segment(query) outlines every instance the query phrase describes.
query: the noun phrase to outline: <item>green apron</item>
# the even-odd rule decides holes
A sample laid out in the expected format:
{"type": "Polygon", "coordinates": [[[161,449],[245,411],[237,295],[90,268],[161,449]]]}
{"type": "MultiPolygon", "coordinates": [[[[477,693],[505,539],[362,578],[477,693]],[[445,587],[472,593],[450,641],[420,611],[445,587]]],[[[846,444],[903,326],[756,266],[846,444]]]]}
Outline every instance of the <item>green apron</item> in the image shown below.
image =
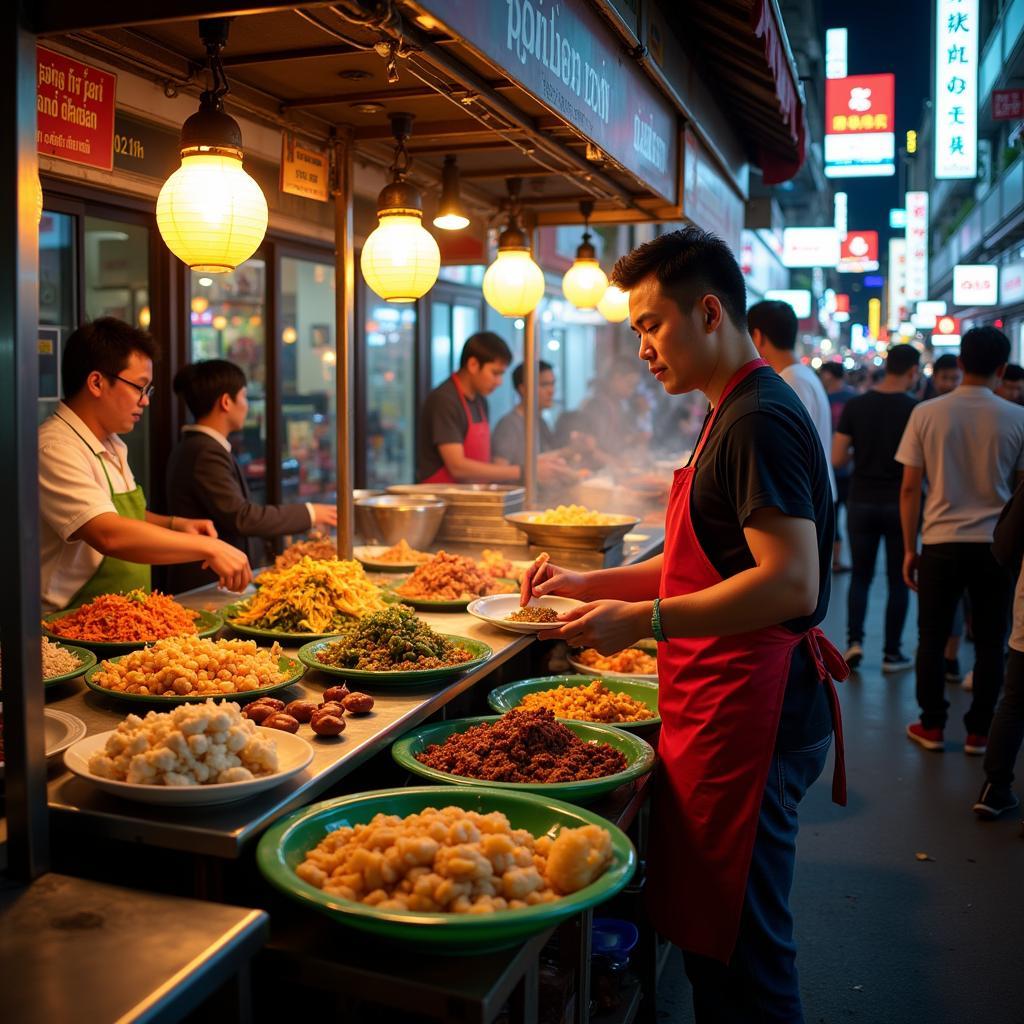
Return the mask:
{"type": "MultiPolygon", "coordinates": [[[[135,589],[141,589],[148,593],[151,589],[151,567],[105,555],[95,573],[79,590],[68,604],[67,608],[75,608],[101,595],[111,593],[126,593],[135,589]]],[[[115,494],[107,469],[101,456],[96,454],[107,481],[111,499],[115,509],[120,516],[138,521],[145,521],[146,503],[142,486],[137,484],[133,490],[115,494]]],[[[73,426],[65,420],[61,419],[83,442],[92,453],[92,447],[73,426]]]]}

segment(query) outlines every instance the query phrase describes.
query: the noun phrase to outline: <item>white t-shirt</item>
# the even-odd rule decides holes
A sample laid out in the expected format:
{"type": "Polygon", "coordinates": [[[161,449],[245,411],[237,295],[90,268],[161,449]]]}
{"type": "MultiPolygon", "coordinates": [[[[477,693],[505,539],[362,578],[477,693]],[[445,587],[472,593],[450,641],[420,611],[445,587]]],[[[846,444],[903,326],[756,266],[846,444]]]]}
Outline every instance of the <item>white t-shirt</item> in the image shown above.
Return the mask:
{"type": "Polygon", "coordinates": [[[923,544],[967,542],[991,544],[998,516],[1013,494],[1016,472],[1024,470],[1024,408],[996,396],[988,387],[962,385],[952,392],[917,405],[912,412],[895,457],[902,465],[922,468],[928,481],[922,533],[923,544]]]}
{"type": "Polygon", "coordinates": [[[832,422],[831,411],[827,393],[816,373],[800,361],[783,368],[780,375],[797,394],[809,414],[821,441],[829,471],[829,476],[833,500],[837,497],[836,481],[831,463],[832,431],[832,422]]]}
{"type": "Polygon", "coordinates": [[[40,528],[41,592],[44,613],[65,608],[77,592],[96,572],[103,559],[103,555],[83,541],[69,541],[69,537],[90,520],[104,513],[117,513],[111,498],[111,485],[116,493],[132,491],[136,484],[127,460],[127,446],[115,434],[101,442],[72,410],[62,402],[57,409],[38,429],[40,528]]]}

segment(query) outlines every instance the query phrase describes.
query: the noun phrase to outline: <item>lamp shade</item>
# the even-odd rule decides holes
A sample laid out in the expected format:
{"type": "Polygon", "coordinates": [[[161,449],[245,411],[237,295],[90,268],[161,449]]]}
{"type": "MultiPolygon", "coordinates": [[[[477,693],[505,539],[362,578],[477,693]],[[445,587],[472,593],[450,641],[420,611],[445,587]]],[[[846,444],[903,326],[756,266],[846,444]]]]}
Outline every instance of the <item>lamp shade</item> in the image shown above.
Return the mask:
{"type": "Polygon", "coordinates": [[[258,184],[243,168],[241,159],[230,154],[194,153],[182,157],[181,165],[167,180],[160,191],[156,209],[158,228],[169,249],[193,270],[209,274],[229,272],[251,256],[263,240],[268,224],[267,202],[258,184]]]}
{"type": "Polygon", "coordinates": [[[629,293],[621,290],[616,285],[609,285],[605,291],[603,297],[597,302],[597,309],[609,322],[618,323],[625,321],[629,315],[629,293]]]}
{"type": "Polygon", "coordinates": [[[422,225],[422,215],[418,211],[404,210],[393,214],[381,213],[378,226],[367,238],[361,253],[360,266],[364,279],[373,292],[386,301],[400,303],[414,301],[426,293],[436,282],[440,268],[440,251],[434,238],[422,225]]]}
{"type": "Polygon", "coordinates": [[[563,278],[562,286],[565,297],[576,308],[582,310],[594,310],[608,288],[607,277],[596,259],[584,258],[577,258],[563,278]]]}
{"type": "Polygon", "coordinates": [[[483,293],[488,304],[502,315],[509,317],[524,316],[536,308],[544,293],[545,283],[543,271],[533,260],[528,249],[499,249],[496,259],[486,271],[483,281],[483,293]]]}

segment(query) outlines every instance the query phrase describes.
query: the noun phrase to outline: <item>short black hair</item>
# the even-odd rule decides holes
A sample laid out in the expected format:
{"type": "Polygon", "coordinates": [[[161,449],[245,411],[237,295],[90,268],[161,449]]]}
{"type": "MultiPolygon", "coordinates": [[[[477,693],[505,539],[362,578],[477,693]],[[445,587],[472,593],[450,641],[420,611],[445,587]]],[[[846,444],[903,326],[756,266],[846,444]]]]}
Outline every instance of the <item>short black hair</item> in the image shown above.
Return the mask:
{"type": "Polygon", "coordinates": [[[793,350],[797,344],[798,322],[795,311],[790,304],[780,300],[765,300],[752,306],[747,312],[749,331],[758,329],[774,347],[783,350],[793,350]]]}
{"type": "Polygon", "coordinates": [[[838,380],[844,379],[845,375],[845,369],[842,362],[834,360],[822,364],[819,370],[819,373],[831,376],[838,380]]]}
{"type": "Polygon", "coordinates": [[[945,353],[936,359],[933,364],[933,373],[951,370],[960,370],[958,357],[952,353],[945,353]]]}
{"type": "Polygon", "coordinates": [[[62,387],[65,400],[71,399],[83,389],[90,374],[97,371],[110,378],[116,377],[127,367],[131,354],[137,352],[153,361],[158,358],[158,345],[148,332],[113,317],[105,317],[83,324],[70,335],[65,343],[62,359],[62,387]]]}
{"type": "Polygon", "coordinates": [[[716,295],[732,322],[742,330],[746,325],[746,287],[742,273],[733,253],[727,244],[716,235],[693,226],[689,226],[657,237],[636,247],[629,253],[619,258],[612,271],[611,282],[627,292],[652,274],[666,293],[670,294],[682,311],[688,312],[703,295],[710,293],[716,295]]]}
{"type": "Polygon", "coordinates": [[[896,376],[901,376],[913,368],[918,366],[920,362],[920,352],[914,345],[907,343],[893,344],[888,350],[886,357],[885,369],[886,373],[896,376]]]}
{"type": "Polygon", "coordinates": [[[982,326],[969,329],[962,337],[960,352],[960,360],[966,373],[977,376],[990,377],[1002,366],[1008,363],[1011,349],[1010,341],[1003,332],[992,326],[982,326]]]}
{"type": "MultiPolygon", "coordinates": [[[[513,388],[517,390],[523,385],[525,376],[525,364],[521,363],[514,368],[512,375],[513,388]]],[[[553,370],[553,365],[541,359],[538,363],[538,373],[553,370]]]]}
{"type": "Polygon", "coordinates": [[[465,342],[460,359],[460,369],[464,369],[468,364],[469,358],[476,358],[480,365],[495,361],[504,363],[508,366],[512,361],[512,353],[505,341],[494,332],[482,331],[471,335],[465,342]]]}
{"type": "Polygon", "coordinates": [[[1014,382],[1024,380],[1024,367],[1018,364],[1012,363],[1008,363],[1003,376],[1003,381],[1014,382]]]}
{"type": "Polygon", "coordinates": [[[227,394],[234,398],[247,384],[247,378],[242,369],[235,364],[226,360],[212,359],[185,365],[176,374],[173,383],[174,392],[183,398],[196,421],[210,413],[223,394],[227,394]]]}

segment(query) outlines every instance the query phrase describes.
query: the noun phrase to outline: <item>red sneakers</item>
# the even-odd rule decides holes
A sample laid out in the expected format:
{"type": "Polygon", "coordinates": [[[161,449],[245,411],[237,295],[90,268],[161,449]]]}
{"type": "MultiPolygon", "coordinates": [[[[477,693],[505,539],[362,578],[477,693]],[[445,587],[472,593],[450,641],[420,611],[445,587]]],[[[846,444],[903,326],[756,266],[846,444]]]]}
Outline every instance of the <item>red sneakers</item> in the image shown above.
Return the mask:
{"type": "Polygon", "coordinates": [[[940,751],[944,750],[943,730],[939,728],[925,728],[919,720],[908,725],[905,732],[909,738],[927,750],[940,751]]]}
{"type": "Polygon", "coordinates": [[[964,753],[968,755],[972,755],[976,756],[985,754],[987,747],[987,735],[968,733],[964,745],[964,753]]]}

